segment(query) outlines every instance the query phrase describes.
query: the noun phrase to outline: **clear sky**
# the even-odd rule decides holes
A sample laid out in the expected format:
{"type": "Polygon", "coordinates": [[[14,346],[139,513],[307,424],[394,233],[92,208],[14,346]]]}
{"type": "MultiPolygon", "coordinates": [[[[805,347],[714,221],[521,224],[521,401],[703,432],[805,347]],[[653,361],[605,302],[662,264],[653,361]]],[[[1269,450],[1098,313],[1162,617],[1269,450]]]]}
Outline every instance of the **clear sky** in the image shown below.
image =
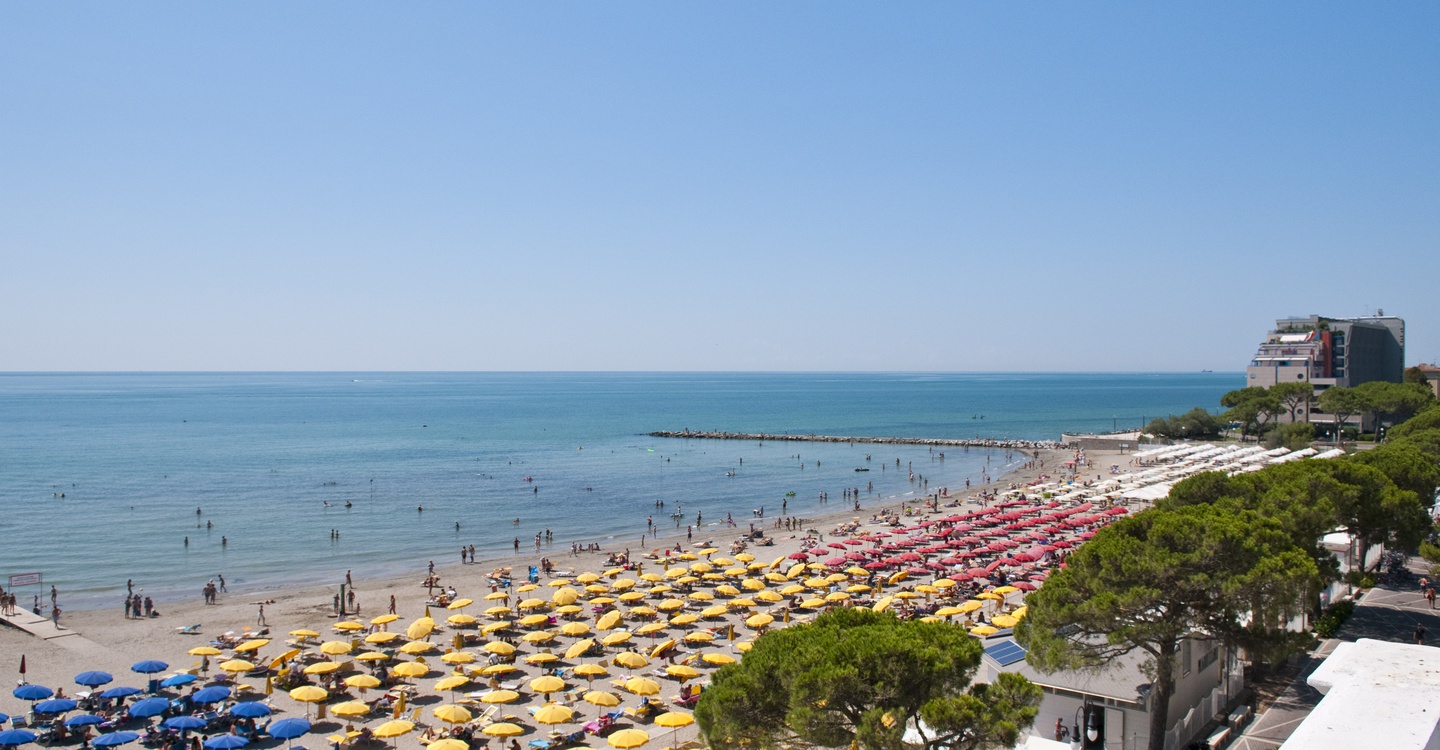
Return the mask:
{"type": "Polygon", "coordinates": [[[1408,318],[1410,363],[1440,359],[1440,4],[1431,1],[1374,3],[664,3],[72,3],[0,3],[0,370],[1240,370],[1277,316],[1384,312],[1408,318]]]}

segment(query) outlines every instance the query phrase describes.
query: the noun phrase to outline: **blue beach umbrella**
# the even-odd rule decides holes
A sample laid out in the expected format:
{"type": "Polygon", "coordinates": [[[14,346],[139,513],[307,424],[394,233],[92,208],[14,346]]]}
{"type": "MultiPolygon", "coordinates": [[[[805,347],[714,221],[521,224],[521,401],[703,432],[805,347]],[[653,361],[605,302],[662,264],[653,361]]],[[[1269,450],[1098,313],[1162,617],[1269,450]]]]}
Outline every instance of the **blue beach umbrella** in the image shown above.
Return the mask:
{"type": "Polygon", "coordinates": [[[28,684],[17,687],[12,693],[17,699],[32,701],[42,700],[50,697],[55,693],[49,688],[41,685],[33,684],[28,684]]]}
{"type": "Polygon", "coordinates": [[[230,688],[222,686],[213,686],[199,690],[190,696],[191,703],[200,704],[208,704],[222,701],[230,697],[231,693],[230,688]]]}
{"type": "Polygon", "coordinates": [[[34,742],[37,737],[34,733],[25,730],[15,729],[0,731],[0,747],[12,747],[28,743],[34,742]]]}
{"type": "Polygon", "coordinates": [[[138,701],[129,708],[129,714],[134,717],[145,718],[156,716],[162,713],[170,707],[170,701],[164,698],[153,697],[138,701]]]}
{"type": "Polygon", "coordinates": [[[208,750],[232,750],[243,747],[249,744],[249,741],[243,737],[233,734],[221,734],[210,738],[204,741],[204,747],[208,750]]]}
{"type": "Polygon", "coordinates": [[[78,705],[76,701],[71,699],[52,699],[41,701],[34,705],[33,710],[38,714],[55,714],[64,713],[75,709],[78,705]]]}
{"type": "Polygon", "coordinates": [[[160,683],[162,687],[171,688],[186,685],[194,682],[198,680],[198,676],[187,673],[182,673],[167,678],[160,683]]]}
{"type": "Polygon", "coordinates": [[[165,671],[169,668],[168,664],[162,661],[154,660],[144,660],[132,665],[131,669],[135,672],[145,674],[152,674],[165,671]]]}
{"type": "Polygon", "coordinates": [[[9,716],[0,712],[0,725],[2,725],[9,720],[9,716]]]}
{"type": "Polygon", "coordinates": [[[113,676],[109,673],[101,671],[88,671],[78,674],[75,678],[75,683],[85,686],[93,687],[109,683],[113,681],[113,676]]]}
{"type": "Polygon", "coordinates": [[[129,686],[117,686],[117,687],[109,689],[101,693],[100,698],[109,699],[124,698],[144,692],[141,689],[129,686]]]}
{"type": "Polygon", "coordinates": [[[202,729],[209,725],[207,721],[198,717],[197,716],[176,716],[165,720],[161,725],[168,729],[182,731],[198,729],[202,729]]]}
{"type": "Polygon", "coordinates": [[[119,731],[100,735],[91,741],[91,747],[112,747],[126,744],[133,742],[139,738],[139,734],[132,731],[119,731]]]}
{"type": "Polygon", "coordinates": [[[105,721],[104,717],[92,714],[81,714],[68,718],[64,723],[66,727],[71,728],[100,724],[105,721]]]}
{"type": "Polygon", "coordinates": [[[228,713],[234,716],[245,718],[259,718],[267,716],[271,714],[271,708],[263,703],[256,701],[250,701],[237,704],[230,709],[228,713]]]}
{"type": "Polygon", "coordinates": [[[311,721],[301,717],[291,717],[272,723],[267,729],[268,734],[279,739],[290,740],[301,736],[311,730],[311,721]]]}

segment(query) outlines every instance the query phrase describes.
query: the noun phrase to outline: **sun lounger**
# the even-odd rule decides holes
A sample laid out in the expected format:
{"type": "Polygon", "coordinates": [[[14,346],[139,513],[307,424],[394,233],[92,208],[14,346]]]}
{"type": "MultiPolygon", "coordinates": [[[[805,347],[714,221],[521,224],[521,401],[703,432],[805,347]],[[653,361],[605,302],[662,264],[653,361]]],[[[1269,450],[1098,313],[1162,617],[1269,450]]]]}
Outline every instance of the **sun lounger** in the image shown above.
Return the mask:
{"type": "Polygon", "coordinates": [[[202,624],[197,623],[192,625],[176,628],[177,634],[198,634],[202,624]]]}

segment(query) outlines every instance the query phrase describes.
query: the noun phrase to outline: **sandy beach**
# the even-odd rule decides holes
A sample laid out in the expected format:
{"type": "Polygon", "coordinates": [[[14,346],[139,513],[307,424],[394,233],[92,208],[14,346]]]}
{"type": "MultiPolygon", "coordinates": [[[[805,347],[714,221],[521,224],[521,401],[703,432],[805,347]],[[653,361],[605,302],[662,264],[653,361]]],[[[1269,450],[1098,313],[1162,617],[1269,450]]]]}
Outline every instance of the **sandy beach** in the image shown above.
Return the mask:
{"type": "MultiPolygon", "coordinates": [[[[113,674],[116,681],[105,687],[121,685],[145,686],[145,676],[130,671],[131,664],[147,658],[168,662],[171,672],[189,669],[201,660],[186,651],[210,644],[212,638],[227,632],[243,638],[247,627],[252,633],[268,625],[271,642],[248,659],[262,665],[290,649],[288,632],[307,629],[321,634],[314,642],[350,639],[332,628],[337,623],[333,605],[339,586],[286,591],[233,591],[219,594],[217,604],[205,605],[197,594],[195,601],[163,605],[161,617],[126,620],[118,601],[115,610],[64,613],[60,625],[76,635],[45,640],[10,627],[0,628],[0,663],[15,680],[22,654],[26,659],[26,681],[55,688],[63,686],[67,694],[83,689],[72,681],[83,670],[103,670],[113,674]],[[176,629],[198,624],[197,633],[181,634],[176,629]],[[264,626],[258,617],[263,603],[264,626]]],[[[456,558],[434,561],[441,589],[453,588],[458,597],[475,600],[462,611],[477,618],[481,627],[496,620],[484,611],[497,604],[512,608],[508,620],[517,621],[524,613],[515,609],[522,599],[535,596],[549,602],[557,587],[546,585],[554,579],[565,578],[575,590],[585,586],[573,578],[587,572],[603,576],[597,583],[610,584],[622,578],[635,580],[646,574],[665,575],[668,568],[722,558],[735,559],[731,548],[749,529],[752,519],[774,542],[773,546],[750,545],[746,551],[765,564],[800,551],[807,538],[818,536],[822,544],[835,541],[834,530],[842,524],[860,522],[855,536],[890,527],[871,520],[882,506],[867,502],[858,514],[846,501],[832,498],[828,504],[835,509],[805,520],[801,531],[776,530],[773,516],[762,519],[736,518],[734,527],[715,526],[687,541],[683,529],[661,537],[660,543],[692,553],[691,559],[653,559],[654,548],[640,549],[638,536],[629,550],[634,569],[604,577],[614,567],[609,556],[626,551],[620,548],[571,555],[568,542],[550,545],[540,553],[479,560],[473,564],[460,564],[456,558]],[[507,600],[484,600],[492,591],[491,574],[498,568],[514,568],[513,589],[507,600]],[[540,575],[539,588],[531,592],[517,590],[524,584],[528,565],[539,565],[542,554],[554,563],[554,575],[540,575]],[[693,554],[709,547],[719,551],[709,555],[693,554]]],[[[681,692],[682,682],[663,672],[670,663],[662,657],[634,671],[611,663],[614,656],[630,647],[647,655],[657,643],[699,631],[714,632],[714,643],[681,640],[673,654],[700,673],[685,685],[704,683],[715,666],[698,657],[714,653],[739,658],[744,644],[754,639],[755,630],[743,624],[748,615],[771,610],[777,619],[771,627],[783,627],[782,606],[759,602],[756,607],[731,606],[721,615],[714,612],[690,625],[675,626],[647,635],[634,635],[628,643],[601,647],[604,653],[550,664],[528,664],[523,657],[548,650],[562,656],[567,646],[581,639],[558,634],[550,642],[532,643],[520,639],[533,630],[518,626],[495,635],[506,635],[520,648],[513,673],[502,676],[505,684],[518,683],[521,695],[517,701],[500,705],[494,719],[513,715],[526,732],[517,738],[521,745],[550,735],[551,727],[534,722],[525,709],[546,703],[544,696],[529,689],[528,682],[556,666],[572,668],[581,663],[606,665],[608,676],[594,680],[594,688],[614,693],[621,701],[615,711],[639,706],[641,697],[611,684],[611,680],[632,675],[649,677],[660,683],[660,693],[653,698],[664,703],[665,709],[685,711],[669,699],[681,692]],[[733,628],[734,641],[727,637],[733,628]]],[[[455,694],[436,692],[435,682],[459,670],[468,673],[486,665],[489,654],[479,647],[491,639],[473,627],[452,627],[445,618],[462,612],[431,605],[428,611],[439,627],[428,639],[437,649],[423,656],[431,669],[426,676],[411,680],[419,690],[407,701],[406,718],[419,706],[421,722],[444,730],[450,727],[433,716],[432,709],[468,692],[488,691],[490,678],[478,674],[455,694]],[[470,636],[464,650],[476,654],[479,661],[466,665],[444,663],[440,655],[453,648],[456,634],[470,636]]],[[[389,611],[392,596],[399,620],[386,628],[403,632],[408,624],[426,615],[432,591],[424,585],[428,561],[419,560],[412,575],[385,580],[354,580],[353,587],[360,611],[345,618],[365,624],[389,611]]],[[[1043,466],[1017,470],[989,484],[989,491],[1033,481],[1040,474],[1058,475],[1065,451],[1042,451],[1043,466]]],[[[963,495],[952,490],[949,498],[943,499],[937,512],[921,513],[909,502],[906,507],[916,513],[903,523],[981,507],[974,498],[982,488],[976,486],[963,495]]],[[[695,727],[687,726],[675,730],[644,724],[637,727],[651,734],[653,747],[668,746],[694,737],[695,727]]],[[[268,697],[278,717],[306,715],[307,707],[278,689],[268,697]]],[[[573,733],[602,710],[582,700],[571,703],[577,719],[554,728],[573,733]]],[[[329,744],[322,738],[346,727],[332,718],[317,724],[311,734],[298,741],[311,747],[329,744]]],[[[579,622],[589,626],[589,637],[599,638],[608,633],[595,631],[596,618],[605,607],[585,607],[577,614],[558,623],[579,622]]],[[[680,610],[659,613],[659,623],[679,613],[700,613],[723,602],[686,598],[680,610]]],[[[0,701],[0,712],[23,715],[27,704],[7,694],[0,701]]],[[[565,681],[572,700],[590,688],[584,678],[570,675],[565,681]]],[[[234,682],[250,686],[249,694],[264,699],[265,680],[241,676],[234,682]]],[[[684,594],[672,592],[647,595],[633,604],[650,606],[684,594]]],[[[635,629],[652,620],[628,615],[618,627],[635,629]]],[[[422,734],[419,729],[396,740],[401,745],[415,747],[422,734]]],[[[229,656],[210,659],[211,672],[195,686],[203,685],[220,673],[213,666],[229,656]]],[[[345,723],[373,727],[383,722],[388,715],[345,723]]],[[[700,580],[694,590],[712,590],[719,580],[700,580]]],[[[605,740],[586,734],[585,745],[605,746],[605,740]]],[[[644,591],[655,584],[638,579],[635,591],[644,591]]],[[[630,601],[616,602],[622,611],[633,607],[630,601]]],[[[259,746],[273,746],[281,743],[267,738],[259,746]]],[[[902,511],[898,503],[886,509],[894,514],[902,511]]],[[[814,611],[796,612],[803,618],[813,617],[814,611]]],[[[534,548],[522,539],[522,553],[534,548]]],[[[924,581],[903,582],[893,590],[924,581]]],[[[499,747],[499,738],[490,738],[491,747],[499,747]]],[[[379,691],[371,690],[367,698],[375,698],[379,691]]],[[[330,703],[346,699],[332,696],[330,703]]],[[[783,572],[792,561],[778,567],[783,572]]],[[[401,660],[415,657],[396,654],[401,660]]]]}

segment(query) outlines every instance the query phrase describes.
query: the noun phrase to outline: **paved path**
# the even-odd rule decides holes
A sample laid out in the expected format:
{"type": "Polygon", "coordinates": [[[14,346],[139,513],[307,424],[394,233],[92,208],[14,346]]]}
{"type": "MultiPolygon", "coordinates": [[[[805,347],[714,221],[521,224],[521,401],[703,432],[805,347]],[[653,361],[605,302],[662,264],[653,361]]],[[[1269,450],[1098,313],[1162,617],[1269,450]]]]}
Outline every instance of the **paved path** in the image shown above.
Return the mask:
{"type": "Polygon", "coordinates": [[[49,619],[25,610],[18,610],[15,615],[0,615],[0,622],[72,651],[86,651],[97,652],[106,651],[104,647],[84,637],[77,631],[53,624],[49,619]]]}
{"type": "Polygon", "coordinates": [[[1407,565],[1415,575],[1415,582],[1401,590],[1375,587],[1362,598],[1336,638],[1323,642],[1302,666],[1296,679],[1267,710],[1260,714],[1237,740],[1229,746],[1229,750],[1275,750],[1292,734],[1323,696],[1304,682],[1341,641],[1354,641],[1361,638],[1413,644],[1416,624],[1423,624],[1427,631],[1426,645],[1440,645],[1440,610],[1433,610],[1419,591],[1418,580],[1430,564],[1418,558],[1411,558],[1407,565]]]}

